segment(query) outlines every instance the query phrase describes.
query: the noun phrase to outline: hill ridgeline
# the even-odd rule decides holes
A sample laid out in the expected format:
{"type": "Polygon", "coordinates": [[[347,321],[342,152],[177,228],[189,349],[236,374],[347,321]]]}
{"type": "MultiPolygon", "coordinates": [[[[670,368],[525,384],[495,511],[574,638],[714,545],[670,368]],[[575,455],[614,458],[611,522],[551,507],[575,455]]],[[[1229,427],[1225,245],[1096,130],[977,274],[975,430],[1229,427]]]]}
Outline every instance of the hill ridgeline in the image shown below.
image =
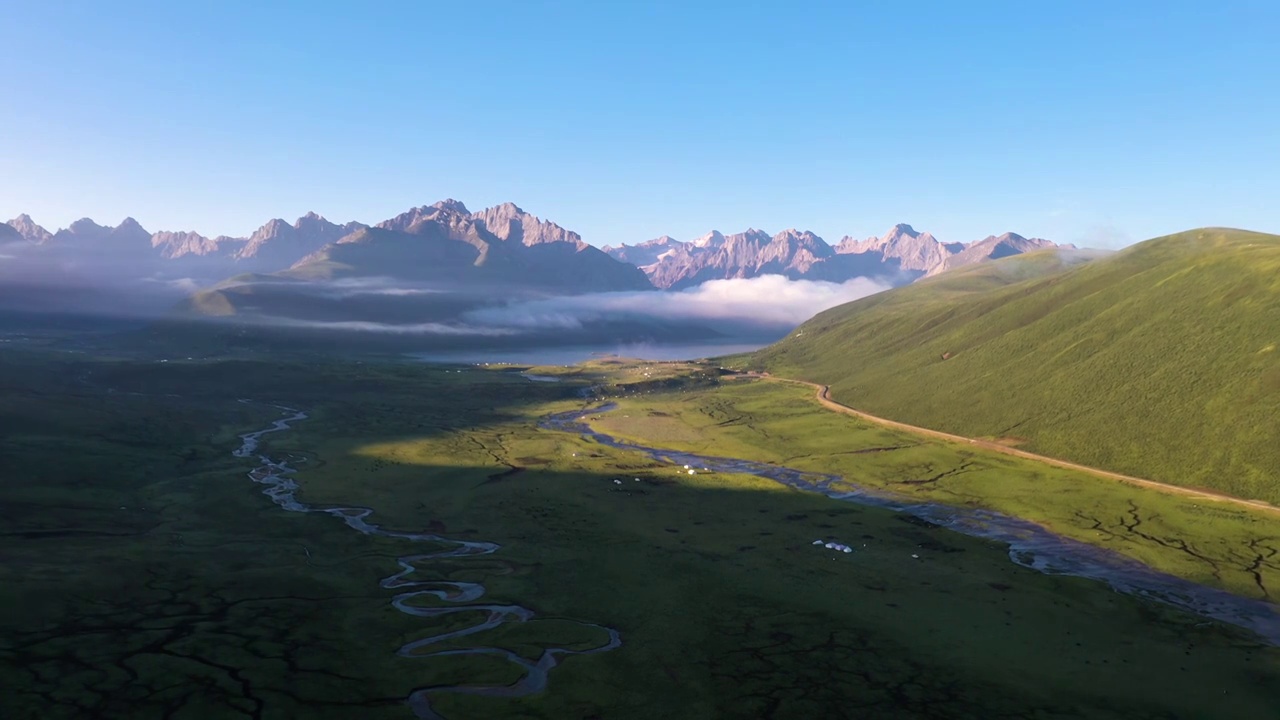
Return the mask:
{"type": "Polygon", "coordinates": [[[1217,228],[1196,230],[1147,241],[1087,263],[1080,252],[1050,249],[960,269],[825,311],[750,359],[751,365],[782,375],[830,385],[832,399],[880,416],[970,437],[996,438],[1032,452],[1178,485],[1210,488],[1247,498],[1280,503],[1280,236],[1217,228]]]}

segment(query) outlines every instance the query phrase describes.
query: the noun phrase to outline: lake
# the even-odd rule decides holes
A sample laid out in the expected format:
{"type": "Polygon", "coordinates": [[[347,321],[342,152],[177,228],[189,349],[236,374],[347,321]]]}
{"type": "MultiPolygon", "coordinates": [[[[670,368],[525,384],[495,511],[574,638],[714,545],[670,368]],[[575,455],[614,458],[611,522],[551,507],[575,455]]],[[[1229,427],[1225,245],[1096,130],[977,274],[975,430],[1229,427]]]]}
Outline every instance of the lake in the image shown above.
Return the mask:
{"type": "Polygon", "coordinates": [[[768,344],[764,342],[746,344],[738,343],[623,344],[588,346],[482,350],[436,351],[411,353],[410,356],[425,362],[440,363],[503,363],[527,365],[571,365],[595,358],[615,356],[655,361],[674,360],[688,360],[754,351],[768,344]]]}

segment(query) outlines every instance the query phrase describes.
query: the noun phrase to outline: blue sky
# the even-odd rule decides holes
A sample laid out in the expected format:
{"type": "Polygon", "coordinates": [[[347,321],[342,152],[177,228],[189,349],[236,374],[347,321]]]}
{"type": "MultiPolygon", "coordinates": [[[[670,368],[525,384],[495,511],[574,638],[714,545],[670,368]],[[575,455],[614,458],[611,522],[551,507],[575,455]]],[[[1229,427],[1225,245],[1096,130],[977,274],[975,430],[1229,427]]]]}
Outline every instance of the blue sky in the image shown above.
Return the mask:
{"type": "Polygon", "coordinates": [[[1108,248],[1196,226],[1224,225],[1280,232],[1280,2],[1159,2],[482,2],[345,3],[299,2],[83,2],[8,0],[0,71],[0,216],[27,212],[52,230],[85,215],[112,224],[131,214],[148,228],[244,235],[271,217],[294,218],[312,209],[336,221],[376,222],[412,206],[454,196],[476,209],[508,200],[577,231],[594,244],[636,242],[667,233],[685,240],[711,230],[809,228],[833,243],[846,233],[862,238],[904,221],[952,242],[1007,231],[1108,248]]]}

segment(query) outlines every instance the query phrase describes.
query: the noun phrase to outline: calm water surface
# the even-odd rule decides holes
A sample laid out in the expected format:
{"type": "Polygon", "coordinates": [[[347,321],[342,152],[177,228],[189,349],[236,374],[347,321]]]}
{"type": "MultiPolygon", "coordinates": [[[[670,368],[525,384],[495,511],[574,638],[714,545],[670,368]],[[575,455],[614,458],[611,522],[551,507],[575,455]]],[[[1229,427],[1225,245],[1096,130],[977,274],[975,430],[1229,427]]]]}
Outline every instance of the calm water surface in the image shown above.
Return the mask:
{"type": "Polygon", "coordinates": [[[623,344],[592,346],[534,348],[499,350],[476,350],[411,353],[411,356],[425,362],[442,363],[503,363],[533,365],[571,365],[600,357],[617,356],[651,361],[688,360],[755,351],[769,343],[763,342],[746,344],[741,343],[699,344],[623,344]]]}

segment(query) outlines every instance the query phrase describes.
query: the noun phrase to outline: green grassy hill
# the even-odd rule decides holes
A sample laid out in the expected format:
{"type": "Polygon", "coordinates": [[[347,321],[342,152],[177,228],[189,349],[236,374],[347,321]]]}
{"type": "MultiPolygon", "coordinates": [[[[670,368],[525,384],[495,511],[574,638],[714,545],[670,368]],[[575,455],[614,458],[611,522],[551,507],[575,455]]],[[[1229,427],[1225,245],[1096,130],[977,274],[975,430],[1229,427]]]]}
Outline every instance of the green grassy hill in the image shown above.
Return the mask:
{"type": "Polygon", "coordinates": [[[774,373],[829,384],[835,399],[862,410],[918,425],[971,436],[1017,439],[1022,449],[1181,485],[1210,487],[1241,496],[1280,502],[1280,236],[1226,229],[1201,229],[1147,241],[1091,262],[1073,264],[1074,255],[1044,251],[967,268],[828,310],[810,320],[782,341],[757,353],[749,362],[774,373]]]}

